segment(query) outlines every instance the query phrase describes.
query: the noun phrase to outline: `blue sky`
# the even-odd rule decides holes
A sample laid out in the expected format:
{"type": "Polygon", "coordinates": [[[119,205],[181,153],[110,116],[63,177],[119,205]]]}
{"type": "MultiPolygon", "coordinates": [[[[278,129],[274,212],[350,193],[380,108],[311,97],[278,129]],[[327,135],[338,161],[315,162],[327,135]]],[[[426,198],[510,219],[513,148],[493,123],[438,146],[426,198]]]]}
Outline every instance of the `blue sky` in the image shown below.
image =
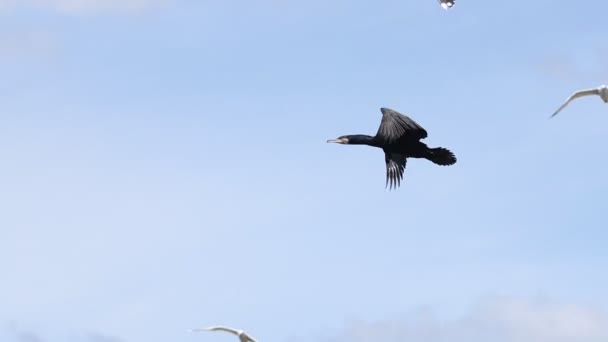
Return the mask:
{"type": "Polygon", "coordinates": [[[260,341],[486,341],[594,342],[608,339],[608,265],[606,219],[608,107],[597,98],[586,98],[572,104],[553,120],[546,119],[572,91],[608,82],[604,25],[608,3],[597,0],[556,3],[550,0],[497,2],[461,0],[447,13],[433,0],[401,1],[229,1],[129,0],[100,2],[83,0],[0,1],[0,159],[0,232],[0,339],[13,342],[233,341],[233,337],[220,334],[189,334],[188,328],[219,324],[244,328],[260,341]],[[376,134],[383,106],[408,114],[429,131],[428,145],[451,148],[460,160],[452,167],[438,167],[425,160],[410,160],[400,189],[386,192],[383,152],[370,147],[329,145],[324,141],[345,134],[376,134]]]}

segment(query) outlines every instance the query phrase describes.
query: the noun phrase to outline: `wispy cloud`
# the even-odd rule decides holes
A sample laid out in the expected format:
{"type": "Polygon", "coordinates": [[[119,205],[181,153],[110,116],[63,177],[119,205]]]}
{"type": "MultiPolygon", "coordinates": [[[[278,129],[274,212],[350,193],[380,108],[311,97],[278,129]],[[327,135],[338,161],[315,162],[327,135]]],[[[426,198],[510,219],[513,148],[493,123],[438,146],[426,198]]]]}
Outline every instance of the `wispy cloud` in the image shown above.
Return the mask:
{"type": "Polygon", "coordinates": [[[82,342],[124,342],[124,340],[118,337],[111,336],[105,335],[98,333],[92,333],[82,338],[82,342]]]}
{"type": "Polygon", "coordinates": [[[19,332],[14,335],[15,340],[18,342],[43,342],[43,340],[37,335],[31,332],[19,332]]]}
{"type": "Polygon", "coordinates": [[[537,300],[509,299],[495,299],[482,302],[462,318],[450,320],[440,319],[431,311],[412,313],[398,319],[372,323],[358,322],[350,322],[344,332],[331,341],[336,342],[399,341],[422,342],[441,342],[456,341],[479,342],[516,342],[523,341],[546,342],[593,342],[608,341],[608,314],[590,308],[537,300]]]}
{"type": "Polygon", "coordinates": [[[18,61],[30,60],[34,59],[39,60],[47,60],[56,56],[59,50],[59,41],[57,36],[51,32],[38,30],[27,30],[29,31],[0,32],[0,61],[7,61],[11,60],[18,61]]]}
{"type": "Polygon", "coordinates": [[[72,15],[110,12],[127,13],[136,12],[161,5],[170,0],[0,0],[0,10],[40,9],[54,11],[59,13],[72,15]]]}
{"type": "Polygon", "coordinates": [[[608,49],[602,46],[598,46],[590,49],[588,53],[578,61],[573,54],[554,54],[544,57],[538,62],[538,66],[542,74],[553,79],[565,82],[596,82],[600,79],[605,79],[608,75],[608,67],[605,62],[608,56],[608,49]]]}
{"type": "MultiPolygon", "coordinates": [[[[0,340],[8,342],[48,342],[52,340],[51,338],[42,337],[45,335],[34,331],[19,329],[14,324],[10,324],[3,334],[0,330],[0,340]]],[[[99,333],[85,333],[74,336],[69,340],[77,342],[124,342],[124,340],[120,338],[99,333]]]]}
{"type": "Polygon", "coordinates": [[[572,60],[563,56],[550,56],[538,63],[540,70],[544,75],[561,81],[568,82],[576,81],[587,76],[572,60]]]}

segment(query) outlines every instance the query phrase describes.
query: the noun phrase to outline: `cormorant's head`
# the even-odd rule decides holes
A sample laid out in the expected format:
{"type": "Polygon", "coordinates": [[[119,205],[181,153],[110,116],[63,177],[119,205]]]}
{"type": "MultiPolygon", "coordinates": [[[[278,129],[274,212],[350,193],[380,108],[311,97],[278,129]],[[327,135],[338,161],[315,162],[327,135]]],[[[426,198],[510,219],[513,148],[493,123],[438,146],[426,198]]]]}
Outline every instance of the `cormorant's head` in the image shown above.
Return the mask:
{"type": "Polygon", "coordinates": [[[327,140],[327,143],[331,143],[348,144],[349,142],[349,136],[340,136],[339,138],[327,140]]]}

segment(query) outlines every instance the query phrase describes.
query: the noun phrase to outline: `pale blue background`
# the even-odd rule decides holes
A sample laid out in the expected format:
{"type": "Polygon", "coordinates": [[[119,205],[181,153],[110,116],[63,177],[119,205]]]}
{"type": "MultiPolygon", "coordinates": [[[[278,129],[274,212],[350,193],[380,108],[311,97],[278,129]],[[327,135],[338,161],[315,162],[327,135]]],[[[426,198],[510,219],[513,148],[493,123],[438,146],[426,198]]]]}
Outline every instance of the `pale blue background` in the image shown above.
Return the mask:
{"type": "Polygon", "coordinates": [[[228,335],[187,333],[189,328],[223,323],[245,329],[261,342],[340,341],[522,341],[504,336],[519,328],[530,341],[604,341],[608,334],[608,227],[606,223],[608,180],[608,106],[595,97],[576,101],[553,120],[546,119],[574,90],[608,83],[607,1],[496,1],[460,0],[452,10],[444,11],[435,0],[327,1],[262,0],[258,1],[106,1],[103,7],[91,1],[0,1],[0,339],[11,342],[107,341],[237,341],[228,335]],[[401,189],[386,192],[384,154],[372,147],[328,145],[324,141],[347,133],[376,134],[382,106],[409,114],[429,131],[428,145],[453,149],[459,160],[455,166],[439,167],[423,160],[410,160],[401,189]],[[425,315],[431,316],[427,335],[405,327],[425,315]],[[572,323],[574,332],[549,338],[562,321],[572,323]],[[511,307],[523,324],[505,323],[511,307]],[[382,335],[383,322],[393,327],[395,336],[382,335]]]}

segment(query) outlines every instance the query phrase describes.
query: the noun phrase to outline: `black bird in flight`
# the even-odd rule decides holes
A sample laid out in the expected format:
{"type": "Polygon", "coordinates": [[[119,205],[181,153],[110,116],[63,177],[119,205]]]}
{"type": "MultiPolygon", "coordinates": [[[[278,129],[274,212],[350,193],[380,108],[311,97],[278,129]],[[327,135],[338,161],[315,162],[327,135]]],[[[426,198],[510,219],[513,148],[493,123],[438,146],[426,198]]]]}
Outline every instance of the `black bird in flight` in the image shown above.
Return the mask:
{"type": "Polygon", "coordinates": [[[409,117],[391,109],[385,108],[380,108],[383,116],[378,131],[374,137],[366,135],[346,135],[326,141],[329,143],[335,143],[357,145],[367,145],[375,147],[382,148],[385,154],[386,170],[386,187],[390,185],[389,190],[399,187],[406,167],[407,158],[425,158],[438,165],[453,165],[457,160],[454,154],[444,147],[430,148],[420,140],[426,138],[427,134],[426,130],[409,117]]]}

